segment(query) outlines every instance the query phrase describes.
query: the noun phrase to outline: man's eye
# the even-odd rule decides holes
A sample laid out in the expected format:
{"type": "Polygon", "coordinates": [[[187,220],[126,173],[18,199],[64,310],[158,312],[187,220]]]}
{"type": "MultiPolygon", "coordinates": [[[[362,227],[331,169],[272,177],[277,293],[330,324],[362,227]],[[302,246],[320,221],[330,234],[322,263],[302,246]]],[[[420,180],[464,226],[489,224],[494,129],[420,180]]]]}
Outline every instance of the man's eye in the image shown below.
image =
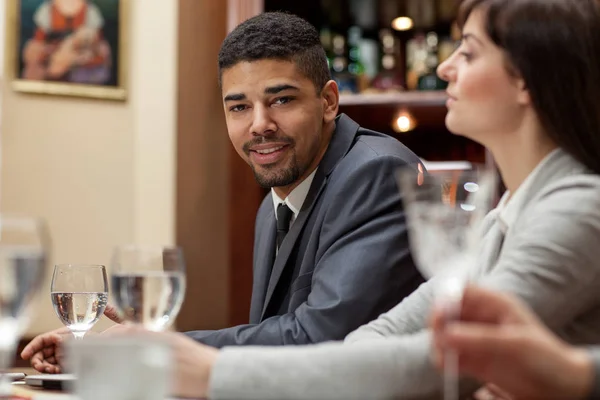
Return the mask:
{"type": "Polygon", "coordinates": [[[283,97],[277,98],[274,103],[277,104],[286,104],[292,101],[293,99],[294,98],[289,96],[285,96],[283,97]]]}
{"type": "Polygon", "coordinates": [[[232,112],[238,112],[242,111],[246,109],[246,106],[244,105],[235,105],[233,106],[232,106],[228,109],[232,112]]]}

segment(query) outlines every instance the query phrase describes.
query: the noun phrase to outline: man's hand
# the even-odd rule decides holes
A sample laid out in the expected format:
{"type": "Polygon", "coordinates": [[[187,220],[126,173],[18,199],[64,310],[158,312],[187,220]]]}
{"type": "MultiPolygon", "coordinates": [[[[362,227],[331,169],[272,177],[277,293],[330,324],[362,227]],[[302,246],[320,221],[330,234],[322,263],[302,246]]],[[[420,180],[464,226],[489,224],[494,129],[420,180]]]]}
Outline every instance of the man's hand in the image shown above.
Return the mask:
{"type": "Polygon", "coordinates": [[[108,303],[105,309],[104,314],[105,316],[111,320],[116,323],[121,324],[125,321],[119,313],[116,307],[109,303],[108,303]]]}
{"type": "MultiPolygon", "coordinates": [[[[61,373],[63,368],[64,355],[62,345],[65,341],[74,337],[68,328],[64,327],[59,329],[38,335],[22,350],[21,357],[25,360],[30,360],[31,366],[38,371],[44,373],[61,373]]],[[[110,304],[108,304],[103,314],[116,323],[121,324],[123,320],[118,313],[115,307],[110,304]]],[[[108,328],[105,332],[117,331],[119,326],[108,328]]],[[[89,331],[86,336],[95,334],[96,333],[89,331]]]]}
{"type": "Polygon", "coordinates": [[[475,400],[514,400],[513,396],[493,384],[487,384],[482,387],[474,393],[473,398],[475,400]]]}
{"type": "Polygon", "coordinates": [[[496,385],[515,399],[546,399],[557,398],[580,399],[585,398],[591,387],[594,374],[590,359],[586,352],[571,347],[554,336],[538,319],[533,313],[513,297],[474,287],[466,287],[462,302],[460,321],[448,322],[442,310],[435,310],[432,318],[431,327],[434,333],[434,358],[438,367],[443,369],[444,355],[447,350],[454,350],[458,353],[460,372],[485,382],[496,385]]]}
{"type": "Polygon", "coordinates": [[[25,347],[21,353],[21,357],[25,360],[30,360],[31,366],[38,371],[44,373],[60,373],[62,370],[61,365],[63,358],[62,343],[73,335],[68,328],[64,327],[59,329],[38,335],[25,347]]]}
{"type": "Polygon", "coordinates": [[[130,325],[126,325],[110,331],[104,331],[103,336],[144,335],[164,340],[170,345],[173,356],[173,380],[174,386],[172,395],[187,398],[203,398],[207,397],[210,374],[213,366],[219,353],[217,349],[198,343],[180,333],[172,332],[153,332],[145,330],[138,326],[130,325]]]}

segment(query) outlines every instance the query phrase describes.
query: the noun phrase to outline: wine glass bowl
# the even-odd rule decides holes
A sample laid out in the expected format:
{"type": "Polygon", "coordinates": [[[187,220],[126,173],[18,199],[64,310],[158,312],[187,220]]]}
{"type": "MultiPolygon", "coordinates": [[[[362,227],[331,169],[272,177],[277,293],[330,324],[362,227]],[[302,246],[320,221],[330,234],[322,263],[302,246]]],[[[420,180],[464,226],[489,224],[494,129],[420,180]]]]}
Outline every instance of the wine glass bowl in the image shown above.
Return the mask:
{"type": "Polygon", "coordinates": [[[117,247],[114,252],[111,265],[112,273],[111,277],[112,293],[116,306],[122,318],[131,323],[142,324],[147,330],[160,331],[167,329],[174,321],[181,307],[185,293],[186,284],[185,273],[185,264],[182,250],[176,247],[127,245],[117,247]]]}
{"type": "Polygon", "coordinates": [[[90,330],[103,314],[108,300],[108,281],[105,265],[75,265],[65,264],[55,266],[51,286],[51,298],[54,309],[59,319],[73,334],[76,339],[81,339],[90,330]]]}
{"type": "Polygon", "coordinates": [[[493,206],[497,195],[497,174],[492,170],[484,166],[477,166],[467,170],[447,170],[428,173],[421,171],[417,173],[412,169],[404,168],[398,171],[398,180],[403,199],[403,204],[407,218],[407,222],[411,252],[420,271],[428,279],[440,274],[456,275],[465,275],[469,263],[475,255],[480,237],[480,226],[483,219],[493,206]]]}

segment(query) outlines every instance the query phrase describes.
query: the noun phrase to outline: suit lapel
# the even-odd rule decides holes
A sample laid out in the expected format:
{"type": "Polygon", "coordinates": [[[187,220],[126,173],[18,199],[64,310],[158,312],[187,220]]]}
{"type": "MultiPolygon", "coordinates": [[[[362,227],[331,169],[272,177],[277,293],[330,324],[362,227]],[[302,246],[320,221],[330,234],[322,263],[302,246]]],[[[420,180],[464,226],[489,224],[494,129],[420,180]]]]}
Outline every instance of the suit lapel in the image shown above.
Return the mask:
{"type": "MultiPolygon", "coordinates": [[[[294,221],[279,250],[272,269],[262,310],[261,320],[263,319],[268,305],[272,298],[274,291],[285,268],[294,247],[319,197],[326,185],[327,178],[337,164],[350,149],[359,128],[359,125],[342,113],[337,119],[336,123],[336,127],[327,151],[320,163],[306,198],[296,220],[294,221]]],[[[273,226],[272,230],[274,233],[275,229],[273,226]]]]}
{"type": "Polygon", "coordinates": [[[263,225],[259,231],[263,232],[258,240],[256,254],[254,254],[254,271],[252,296],[252,300],[250,310],[250,323],[259,323],[261,318],[263,308],[266,303],[265,298],[275,256],[276,240],[276,222],[274,212],[272,212],[272,202],[269,198],[271,208],[270,212],[268,212],[264,220],[263,225]]]}
{"type": "Polygon", "coordinates": [[[325,187],[326,177],[317,170],[310,189],[301,211],[291,227],[282,244],[276,257],[270,277],[265,300],[262,311],[261,320],[272,297],[274,291],[288,261],[292,251],[313,208],[323,188],[325,187]]]}

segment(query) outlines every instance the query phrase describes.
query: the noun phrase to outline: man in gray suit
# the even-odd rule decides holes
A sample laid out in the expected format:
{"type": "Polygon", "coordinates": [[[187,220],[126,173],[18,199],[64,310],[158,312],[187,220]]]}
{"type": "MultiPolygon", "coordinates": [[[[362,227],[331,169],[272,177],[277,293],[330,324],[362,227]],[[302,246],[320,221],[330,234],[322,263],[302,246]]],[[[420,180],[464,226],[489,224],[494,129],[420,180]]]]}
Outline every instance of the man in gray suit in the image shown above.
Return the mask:
{"type": "MultiPolygon", "coordinates": [[[[394,138],[361,128],[347,116],[338,114],[339,96],[336,82],[331,80],[327,60],[316,29],[301,18],[283,13],[265,13],[242,23],[224,40],[219,56],[220,79],[229,136],[237,152],[251,166],[257,180],[263,187],[272,189],[258,210],[255,234],[252,301],[249,324],[215,331],[187,332],[188,337],[217,348],[230,345],[275,345],[306,344],[343,339],[345,335],[391,308],[416,289],[423,281],[411,258],[401,199],[393,174],[398,168],[410,165],[417,171],[420,159],[394,138]]],[[[48,363],[48,352],[40,351],[54,343],[46,333],[33,340],[23,353],[23,358],[32,358],[32,366],[47,372],[59,370],[48,363]]]]}
{"type": "Polygon", "coordinates": [[[338,115],[338,90],[335,82],[331,80],[325,54],[316,29],[301,18],[284,13],[266,13],[251,19],[237,27],[224,41],[219,56],[220,79],[229,136],[238,153],[251,167],[259,184],[271,190],[260,206],[256,221],[254,252],[253,286],[249,324],[215,331],[188,332],[189,337],[215,347],[252,344],[271,345],[303,344],[342,339],[346,334],[391,308],[420,285],[422,280],[410,257],[400,195],[392,175],[397,168],[409,164],[416,166],[420,161],[415,154],[391,137],[362,129],[346,115],[338,115]]]}

